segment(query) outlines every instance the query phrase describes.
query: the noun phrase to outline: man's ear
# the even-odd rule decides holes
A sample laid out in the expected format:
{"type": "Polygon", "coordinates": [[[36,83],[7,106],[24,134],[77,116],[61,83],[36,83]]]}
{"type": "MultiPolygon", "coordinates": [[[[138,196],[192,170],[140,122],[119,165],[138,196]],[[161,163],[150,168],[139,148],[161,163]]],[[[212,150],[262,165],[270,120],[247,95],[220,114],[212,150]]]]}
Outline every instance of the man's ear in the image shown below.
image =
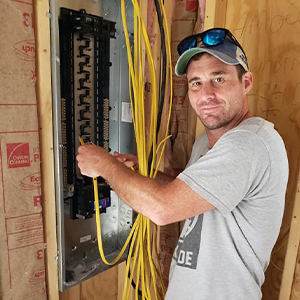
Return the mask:
{"type": "Polygon", "coordinates": [[[243,76],[243,85],[245,92],[246,95],[251,89],[253,85],[253,76],[251,72],[249,71],[247,71],[243,76]]]}

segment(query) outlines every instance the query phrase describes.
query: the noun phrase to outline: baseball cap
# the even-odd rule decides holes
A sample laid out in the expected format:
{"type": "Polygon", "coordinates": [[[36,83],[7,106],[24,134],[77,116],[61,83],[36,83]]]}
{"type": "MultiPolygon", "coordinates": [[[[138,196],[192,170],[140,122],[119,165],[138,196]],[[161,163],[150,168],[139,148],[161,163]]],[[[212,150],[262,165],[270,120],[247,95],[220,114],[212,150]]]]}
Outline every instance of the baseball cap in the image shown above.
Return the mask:
{"type": "Polygon", "coordinates": [[[186,70],[189,62],[192,57],[197,54],[205,52],[210,54],[217,58],[221,61],[227,64],[232,65],[236,65],[240,64],[247,72],[248,70],[248,64],[247,60],[246,55],[242,47],[236,39],[228,29],[222,28],[212,28],[201,33],[194,35],[189,36],[182,40],[178,45],[177,49],[180,56],[176,63],[175,70],[175,75],[180,76],[186,74],[186,70]]]}

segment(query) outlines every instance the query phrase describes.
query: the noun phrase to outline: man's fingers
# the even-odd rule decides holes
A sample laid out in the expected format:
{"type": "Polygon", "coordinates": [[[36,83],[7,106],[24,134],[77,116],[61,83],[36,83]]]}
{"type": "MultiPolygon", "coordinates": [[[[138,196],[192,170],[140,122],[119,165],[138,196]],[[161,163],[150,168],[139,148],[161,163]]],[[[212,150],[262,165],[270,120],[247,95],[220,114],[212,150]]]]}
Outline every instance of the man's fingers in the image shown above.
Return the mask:
{"type": "Polygon", "coordinates": [[[136,170],[138,167],[138,161],[137,156],[136,156],[132,154],[120,154],[119,152],[115,151],[114,151],[113,155],[118,161],[122,163],[127,167],[132,168],[133,166],[136,170]]]}
{"type": "Polygon", "coordinates": [[[113,154],[114,156],[119,162],[124,163],[126,160],[127,159],[123,156],[125,155],[122,155],[116,151],[115,150],[113,154]]]}
{"type": "Polygon", "coordinates": [[[135,166],[135,162],[131,161],[128,161],[124,162],[124,164],[125,166],[131,168],[129,167],[134,167],[135,166]]]}

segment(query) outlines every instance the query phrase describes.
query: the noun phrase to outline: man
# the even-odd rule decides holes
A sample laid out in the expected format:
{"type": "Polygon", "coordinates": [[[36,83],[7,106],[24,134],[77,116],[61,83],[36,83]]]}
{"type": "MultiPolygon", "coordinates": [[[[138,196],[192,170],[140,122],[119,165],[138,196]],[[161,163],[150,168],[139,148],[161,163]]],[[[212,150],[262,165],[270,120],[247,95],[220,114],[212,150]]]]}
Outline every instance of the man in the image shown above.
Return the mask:
{"type": "Polygon", "coordinates": [[[200,34],[188,37],[179,44],[178,49],[180,56],[175,68],[176,75],[187,75],[190,103],[207,130],[195,141],[190,160],[185,170],[174,179],[162,174],[154,180],[142,176],[126,167],[136,164],[132,156],[116,154],[114,158],[104,150],[94,145],[81,146],[78,150],[78,164],[83,174],[91,177],[102,176],[107,180],[118,195],[136,211],[146,216],[159,225],[163,225],[187,219],[174,254],[170,272],[170,281],[165,299],[209,299],[252,300],[261,298],[261,286],[264,280],[264,274],[269,262],[270,254],[278,235],[283,214],[285,194],[288,175],[288,164],[284,144],[272,124],[260,118],[252,117],[249,110],[247,96],[252,86],[252,75],[249,71],[246,56],[242,48],[230,32],[225,29],[211,29],[200,34]]]}

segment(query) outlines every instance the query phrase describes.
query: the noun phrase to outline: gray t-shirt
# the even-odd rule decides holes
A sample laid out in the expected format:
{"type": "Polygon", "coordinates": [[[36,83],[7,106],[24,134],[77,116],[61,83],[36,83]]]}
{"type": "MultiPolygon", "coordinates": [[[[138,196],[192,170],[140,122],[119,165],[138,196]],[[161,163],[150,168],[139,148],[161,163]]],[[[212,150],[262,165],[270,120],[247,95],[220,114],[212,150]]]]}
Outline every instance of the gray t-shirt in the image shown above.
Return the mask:
{"type": "Polygon", "coordinates": [[[245,120],[235,128],[224,134],[210,150],[206,133],[202,134],[195,143],[193,149],[190,160],[186,168],[178,177],[197,193],[217,208],[203,214],[187,219],[173,256],[170,272],[170,281],[165,300],[254,300],[261,299],[261,286],[264,281],[264,272],[268,265],[272,249],[278,236],[282,220],[288,174],[288,164],[286,152],[282,139],[274,129],[273,124],[262,119],[256,117],[245,120]]]}

